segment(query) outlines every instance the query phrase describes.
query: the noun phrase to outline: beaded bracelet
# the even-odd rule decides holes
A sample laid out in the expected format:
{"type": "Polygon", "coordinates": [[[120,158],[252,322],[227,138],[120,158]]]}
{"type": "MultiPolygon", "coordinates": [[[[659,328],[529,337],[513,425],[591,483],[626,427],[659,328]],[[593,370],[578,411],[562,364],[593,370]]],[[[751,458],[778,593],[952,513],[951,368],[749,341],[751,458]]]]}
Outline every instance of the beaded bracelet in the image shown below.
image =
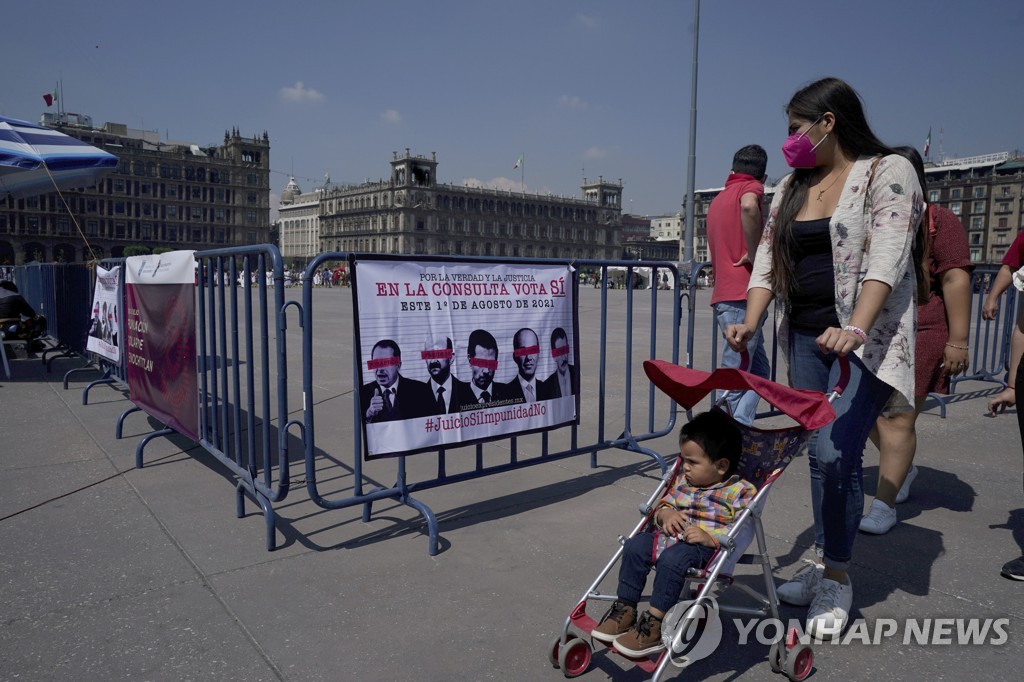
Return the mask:
{"type": "Polygon", "coordinates": [[[965,351],[969,350],[969,346],[962,346],[950,343],[947,342],[945,345],[952,348],[965,351]]]}
{"type": "Polygon", "coordinates": [[[849,332],[853,333],[859,337],[863,343],[867,343],[867,336],[865,332],[860,328],[856,326],[852,325],[845,325],[842,329],[849,332]]]}

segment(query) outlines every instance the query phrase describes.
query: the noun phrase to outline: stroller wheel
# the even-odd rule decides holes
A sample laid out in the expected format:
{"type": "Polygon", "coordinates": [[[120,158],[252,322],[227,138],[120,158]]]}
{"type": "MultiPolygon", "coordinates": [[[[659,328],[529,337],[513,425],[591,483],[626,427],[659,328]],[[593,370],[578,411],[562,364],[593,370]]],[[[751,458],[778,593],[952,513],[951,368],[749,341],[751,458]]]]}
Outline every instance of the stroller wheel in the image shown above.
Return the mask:
{"type": "Polygon", "coordinates": [[[799,682],[807,678],[813,669],[813,650],[809,645],[803,644],[797,644],[788,651],[785,669],[785,673],[787,677],[795,682],[799,682]]]}
{"type": "Polygon", "coordinates": [[[591,658],[591,649],[589,644],[580,638],[572,638],[563,645],[558,653],[558,666],[567,678],[574,678],[584,673],[589,666],[591,658]]]}

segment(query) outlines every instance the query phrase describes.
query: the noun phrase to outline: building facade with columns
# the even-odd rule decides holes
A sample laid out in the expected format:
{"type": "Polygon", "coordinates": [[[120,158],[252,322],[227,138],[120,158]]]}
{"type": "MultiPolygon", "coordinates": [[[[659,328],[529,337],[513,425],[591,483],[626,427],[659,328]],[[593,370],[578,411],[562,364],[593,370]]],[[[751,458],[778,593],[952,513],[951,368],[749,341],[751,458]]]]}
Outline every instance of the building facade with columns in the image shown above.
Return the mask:
{"type": "Polygon", "coordinates": [[[96,129],[88,116],[65,112],[44,115],[40,123],[118,156],[120,165],[92,188],[62,191],[67,207],[56,192],[20,199],[0,199],[0,264],[21,264],[27,262],[79,262],[96,257],[119,257],[129,245],[178,249],[202,249],[262,243],[269,239],[269,135],[243,137],[237,129],[224,133],[223,144],[203,147],[185,142],[161,141],[158,131],[133,130],[122,124],[108,122],[96,129]]]}
{"type": "Polygon", "coordinates": [[[278,228],[280,251],[283,258],[287,264],[304,266],[320,252],[320,240],[319,217],[321,201],[324,191],[323,186],[304,194],[292,176],[280,197],[278,228]]]}
{"type": "Polygon", "coordinates": [[[326,189],[320,200],[320,250],[402,254],[433,254],[501,257],[607,259],[620,258],[622,182],[584,180],[580,199],[438,183],[436,153],[428,157],[414,155],[406,148],[404,155],[394,152],[389,179],[377,182],[326,189]]]}

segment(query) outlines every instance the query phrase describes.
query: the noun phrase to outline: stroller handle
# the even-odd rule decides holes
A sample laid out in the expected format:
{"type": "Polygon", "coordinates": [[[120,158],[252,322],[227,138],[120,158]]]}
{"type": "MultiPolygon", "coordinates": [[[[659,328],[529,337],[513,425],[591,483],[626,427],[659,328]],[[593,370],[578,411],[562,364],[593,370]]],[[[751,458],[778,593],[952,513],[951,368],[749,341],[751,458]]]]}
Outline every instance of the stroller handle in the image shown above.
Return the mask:
{"type": "Polygon", "coordinates": [[[836,384],[832,389],[828,396],[829,403],[833,402],[840,397],[848,385],[851,375],[849,355],[839,355],[838,359],[840,370],[840,374],[836,384]]]}

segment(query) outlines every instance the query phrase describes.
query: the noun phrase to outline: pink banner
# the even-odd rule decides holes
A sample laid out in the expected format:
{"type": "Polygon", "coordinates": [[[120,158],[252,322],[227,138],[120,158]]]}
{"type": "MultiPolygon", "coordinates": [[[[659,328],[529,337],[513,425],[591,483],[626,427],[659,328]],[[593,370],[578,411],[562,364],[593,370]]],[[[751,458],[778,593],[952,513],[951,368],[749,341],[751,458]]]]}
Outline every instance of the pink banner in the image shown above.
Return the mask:
{"type": "Polygon", "coordinates": [[[199,441],[198,376],[196,354],[194,261],[191,250],[155,255],[126,258],[126,364],[128,384],[132,401],[146,412],[170,427],[194,440],[199,441]]]}

